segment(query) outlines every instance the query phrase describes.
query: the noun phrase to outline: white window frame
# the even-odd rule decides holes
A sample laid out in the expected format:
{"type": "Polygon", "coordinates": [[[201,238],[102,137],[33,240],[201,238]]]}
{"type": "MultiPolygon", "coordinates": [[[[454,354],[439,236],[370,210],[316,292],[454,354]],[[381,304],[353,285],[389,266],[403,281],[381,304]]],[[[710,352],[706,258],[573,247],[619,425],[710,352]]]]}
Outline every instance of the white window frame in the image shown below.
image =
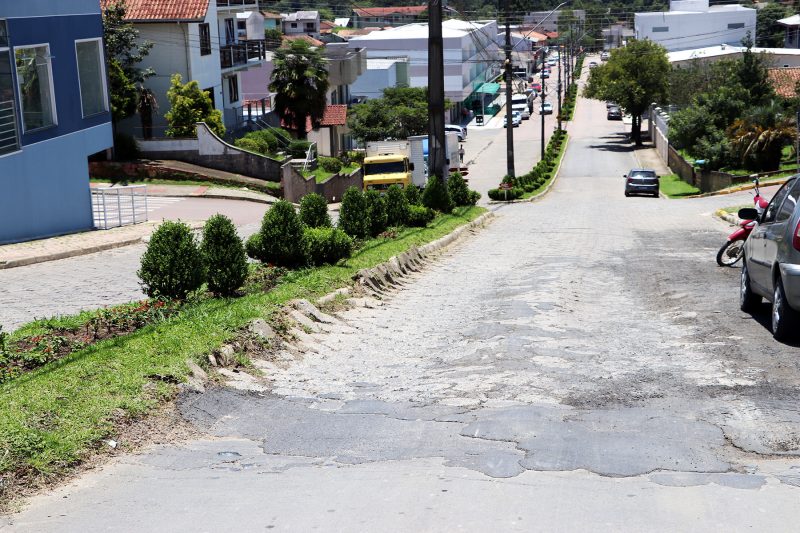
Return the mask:
{"type": "Polygon", "coordinates": [[[59,126],[58,125],[58,117],[55,94],[55,86],[52,65],[52,57],[50,51],[50,43],[40,43],[38,44],[32,44],[13,47],[13,52],[12,56],[14,63],[16,78],[16,86],[20,112],[20,120],[23,134],[32,133],[59,126]],[[53,123],[49,125],[28,130],[25,123],[25,113],[19,80],[19,73],[16,61],[16,51],[19,50],[39,48],[40,47],[46,47],[47,51],[47,58],[48,73],[50,85],[50,96],[53,119],[53,123]]]}
{"type": "Polygon", "coordinates": [[[81,108],[81,114],[84,119],[110,112],[110,105],[109,101],[106,68],[103,42],[102,38],[90,38],[88,39],[77,39],[74,46],[75,50],[76,66],[79,89],[81,108]],[[83,108],[83,97],[80,75],[80,70],[77,46],[80,43],[98,41],[98,46],[100,67],[100,71],[103,87],[103,96],[104,110],[87,116],[83,108]]]}

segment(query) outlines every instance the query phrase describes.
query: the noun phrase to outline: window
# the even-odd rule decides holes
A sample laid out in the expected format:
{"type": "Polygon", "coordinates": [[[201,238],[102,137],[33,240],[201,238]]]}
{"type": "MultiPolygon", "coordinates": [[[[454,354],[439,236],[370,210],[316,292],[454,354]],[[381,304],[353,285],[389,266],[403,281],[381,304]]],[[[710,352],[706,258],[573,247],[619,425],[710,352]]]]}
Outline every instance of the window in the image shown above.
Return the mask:
{"type": "Polygon", "coordinates": [[[14,49],[18,88],[22,113],[22,124],[25,132],[56,125],[56,120],[54,92],[52,82],[52,70],[50,61],[49,44],[14,49]]]}
{"type": "Polygon", "coordinates": [[[729,23],[727,26],[728,29],[740,29],[745,27],[745,24],[743,23],[729,23]]]}
{"type": "Polygon", "coordinates": [[[234,19],[230,18],[225,19],[225,26],[226,44],[230,44],[235,43],[236,39],[234,25],[234,19]]]}
{"type": "Polygon", "coordinates": [[[291,23],[290,26],[292,28],[297,28],[297,23],[291,23]]]}
{"type": "Polygon", "coordinates": [[[12,65],[10,52],[7,46],[8,42],[6,30],[6,24],[4,20],[0,20],[0,155],[16,151],[19,147],[16,120],[16,111],[12,73],[12,65]]]}
{"type": "Polygon", "coordinates": [[[200,50],[201,56],[211,55],[211,42],[210,25],[207,23],[200,23],[199,26],[200,50]]]}
{"type": "Polygon", "coordinates": [[[233,76],[228,78],[228,83],[229,101],[232,103],[237,102],[239,99],[238,76],[233,76]]]}
{"type": "Polygon", "coordinates": [[[87,117],[108,111],[108,105],[104,71],[101,48],[99,39],[83,41],[76,41],[76,51],[83,115],[87,117]]]}
{"type": "Polygon", "coordinates": [[[781,222],[790,218],[796,209],[800,195],[800,186],[797,182],[795,186],[787,196],[780,209],[776,217],[776,222],[781,222]]]}
{"type": "Polygon", "coordinates": [[[770,223],[775,221],[779,208],[788,194],[789,191],[792,187],[794,180],[790,180],[774,195],[767,208],[761,221],[763,223],[770,223]]]}
{"type": "Polygon", "coordinates": [[[664,26],[662,27],[653,27],[652,30],[653,33],[665,32],[669,32],[669,27],[664,26]]]}
{"type": "Polygon", "coordinates": [[[312,31],[312,33],[315,29],[315,24],[313,23],[305,23],[305,30],[308,31],[312,31]]]}

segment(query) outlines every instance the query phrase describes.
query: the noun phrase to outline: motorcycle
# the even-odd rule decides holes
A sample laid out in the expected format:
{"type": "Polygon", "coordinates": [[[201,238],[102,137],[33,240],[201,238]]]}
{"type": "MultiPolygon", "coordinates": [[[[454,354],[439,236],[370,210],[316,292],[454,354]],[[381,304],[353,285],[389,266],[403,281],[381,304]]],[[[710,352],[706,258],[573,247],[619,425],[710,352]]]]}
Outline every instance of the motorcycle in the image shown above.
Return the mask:
{"type": "MultiPolygon", "coordinates": [[[[743,220],[738,223],[739,228],[729,235],[726,242],[717,253],[716,260],[719,266],[733,266],[742,258],[744,250],[744,244],[756,224],[756,220],[743,220]]],[[[760,216],[768,205],[768,201],[761,196],[759,186],[759,181],[757,177],[753,182],[754,184],[754,205],[760,216]]]]}

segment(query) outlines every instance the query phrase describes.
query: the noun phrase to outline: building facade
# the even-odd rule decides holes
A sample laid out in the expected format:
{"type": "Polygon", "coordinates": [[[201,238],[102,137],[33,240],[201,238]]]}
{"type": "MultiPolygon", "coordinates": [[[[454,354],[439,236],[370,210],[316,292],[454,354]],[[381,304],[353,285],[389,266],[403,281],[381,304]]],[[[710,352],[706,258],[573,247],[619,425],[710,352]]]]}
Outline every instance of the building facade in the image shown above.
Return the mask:
{"type": "Polygon", "coordinates": [[[0,10],[0,244],[27,240],[91,229],[93,224],[87,157],[113,146],[109,98],[106,78],[101,11],[98,0],[72,0],[68,2],[55,2],[51,0],[27,0],[23,2],[1,2],[0,10]]]}
{"type": "Polygon", "coordinates": [[[662,45],[669,51],[675,51],[705,47],[723,44],[739,45],[748,33],[754,40],[756,33],[756,10],[733,4],[709,6],[709,0],[673,0],[670,4],[670,10],[666,12],[636,13],[634,19],[634,31],[636,39],[648,39],[662,45]]]}
{"type": "Polygon", "coordinates": [[[785,35],[784,47],[796,49],[800,49],[800,15],[793,15],[793,16],[778,20],[777,23],[785,27],[786,28],[785,35]]]}
{"type": "MultiPolygon", "coordinates": [[[[244,100],[241,89],[241,71],[259,66],[266,59],[266,49],[262,30],[250,34],[261,39],[248,39],[247,28],[263,27],[263,16],[258,12],[256,0],[192,0],[181,4],[167,0],[126,0],[127,19],[138,30],[140,40],[153,43],[153,48],[143,62],[142,67],[150,67],[157,73],[144,84],[154,92],[159,108],[153,115],[153,129],[155,136],[163,136],[167,126],[164,114],[170,110],[167,94],[173,74],[180,74],[184,83],[193,80],[210,95],[216,109],[221,110],[226,129],[233,132],[244,124],[244,100]],[[248,12],[243,32],[238,29],[238,14],[248,12]]],[[[144,136],[139,117],[134,116],[119,123],[119,130],[137,137],[144,136]]],[[[104,4],[113,0],[103,0],[104,4]]]]}
{"type": "Polygon", "coordinates": [[[523,25],[527,26],[534,27],[540,32],[559,32],[559,20],[564,15],[571,15],[570,20],[579,22],[581,25],[585,24],[586,14],[585,10],[576,9],[578,10],[565,10],[547,11],[529,12],[523,18],[523,25]]]}
{"type": "Polygon", "coordinates": [[[427,5],[413,6],[353,8],[353,28],[378,27],[394,27],[421,21],[421,19],[427,12],[427,5]]]}
{"type": "Polygon", "coordinates": [[[307,35],[315,39],[319,39],[320,35],[320,16],[318,11],[299,11],[290,14],[283,18],[282,24],[283,28],[283,33],[288,36],[307,35]]]}

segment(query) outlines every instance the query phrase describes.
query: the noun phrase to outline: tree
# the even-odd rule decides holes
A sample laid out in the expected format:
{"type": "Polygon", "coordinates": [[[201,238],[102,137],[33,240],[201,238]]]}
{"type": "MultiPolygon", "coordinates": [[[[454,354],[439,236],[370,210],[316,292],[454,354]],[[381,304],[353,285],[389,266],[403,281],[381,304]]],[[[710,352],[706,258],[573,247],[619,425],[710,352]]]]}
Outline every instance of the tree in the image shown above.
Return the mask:
{"type": "Polygon", "coordinates": [[[783,147],[795,139],[796,127],[793,118],[784,114],[778,103],[772,103],[767,105],[750,109],[744,116],[733,123],[729,130],[732,149],[745,169],[756,171],[764,171],[777,170],[780,165],[783,147]]]}
{"type": "Polygon", "coordinates": [[[722,87],[738,83],[739,60],[724,59],[708,63],[702,63],[696,59],[686,66],[677,66],[672,69],[669,78],[669,95],[668,102],[673,105],[684,106],[690,105],[698,94],[707,93],[722,87]]]}
{"type": "Polygon", "coordinates": [[[592,69],[584,95],[590,98],[617,102],[632,118],[631,138],[637,146],[641,146],[641,117],[652,102],[666,101],[669,86],[668,82],[670,70],[670,65],[663,47],[649,40],[631,40],[626,47],[617,50],[605,64],[592,69]]]}
{"type": "MultiPolygon", "coordinates": [[[[364,103],[353,106],[348,114],[348,125],[353,136],[361,142],[383,140],[388,138],[405,139],[409,136],[426,134],[428,130],[428,91],[426,87],[393,87],[384,89],[383,97],[369,100],[364,103]]],[[[450,104],[447,100],[445,104],[446,109],[450,108],[450,104]]]]}
{"type": "Polygon", "coordinates": [[[327,69],[320,52],[302,40],[293,40],[285,47],[279,48],[274,55],[274,68],[269,89],[275,93],[275,110],[286,126],[296,131],[299,138],[306,139],[306,125],[309,118],[313,128],[317,128],[323,118],[326,106],[326,97],[329,84],[327,69]]]}
{"type": "Polygon", "coordinates": [[[768,3],[762,8],[757,10],[756,35],[756,41],[759,46],[766,47],[781,47],[784,45],[785,27],[777,23],[777,20],[788,17],[793,14],[791,8],[778,3],[768,3]]]}
{"type": "Polygon", "coordinates": [[[138,105],[136,84],[141,84],[156,73],[150,68],[142,68],[140,65],[152,48],[153,44],[149,41],[139,42],[139,31],[131,24],[125,21],[126,9],[125,0],[118,0],[105,8],[103,12],[103,26],[109,76],[112,116],[115,122],[130,116],[136,111],[138,105]]]}
{"type": "Polygon", "coordinates": [[[743,51],[741,60],[738,64],[737,75],[740,85],[748,92],[749,96],[747,103],[750,106],[757,106],[765,104],[775,95],[769,80],[766,60],[764,56],[755,54],[752,50],[753,42],[748,31],[747,36],[743,39],[742,44],[747,48],[743,51]]]}
{"type": "Polygon", "coordinates": [[[171,137],[194,137],[196,133],[196,123],[205,122],[211,130],[219,136],[223,136],[225,132],[221,112],[214,107],[210,97],[207,92],[200,89],[197,81],[190,81],[183,85],[181,74],[174,74],[171,79],[171,86],[167,93],[171,108],[165,115],[169,125],[165,133],[171,137]]]}

